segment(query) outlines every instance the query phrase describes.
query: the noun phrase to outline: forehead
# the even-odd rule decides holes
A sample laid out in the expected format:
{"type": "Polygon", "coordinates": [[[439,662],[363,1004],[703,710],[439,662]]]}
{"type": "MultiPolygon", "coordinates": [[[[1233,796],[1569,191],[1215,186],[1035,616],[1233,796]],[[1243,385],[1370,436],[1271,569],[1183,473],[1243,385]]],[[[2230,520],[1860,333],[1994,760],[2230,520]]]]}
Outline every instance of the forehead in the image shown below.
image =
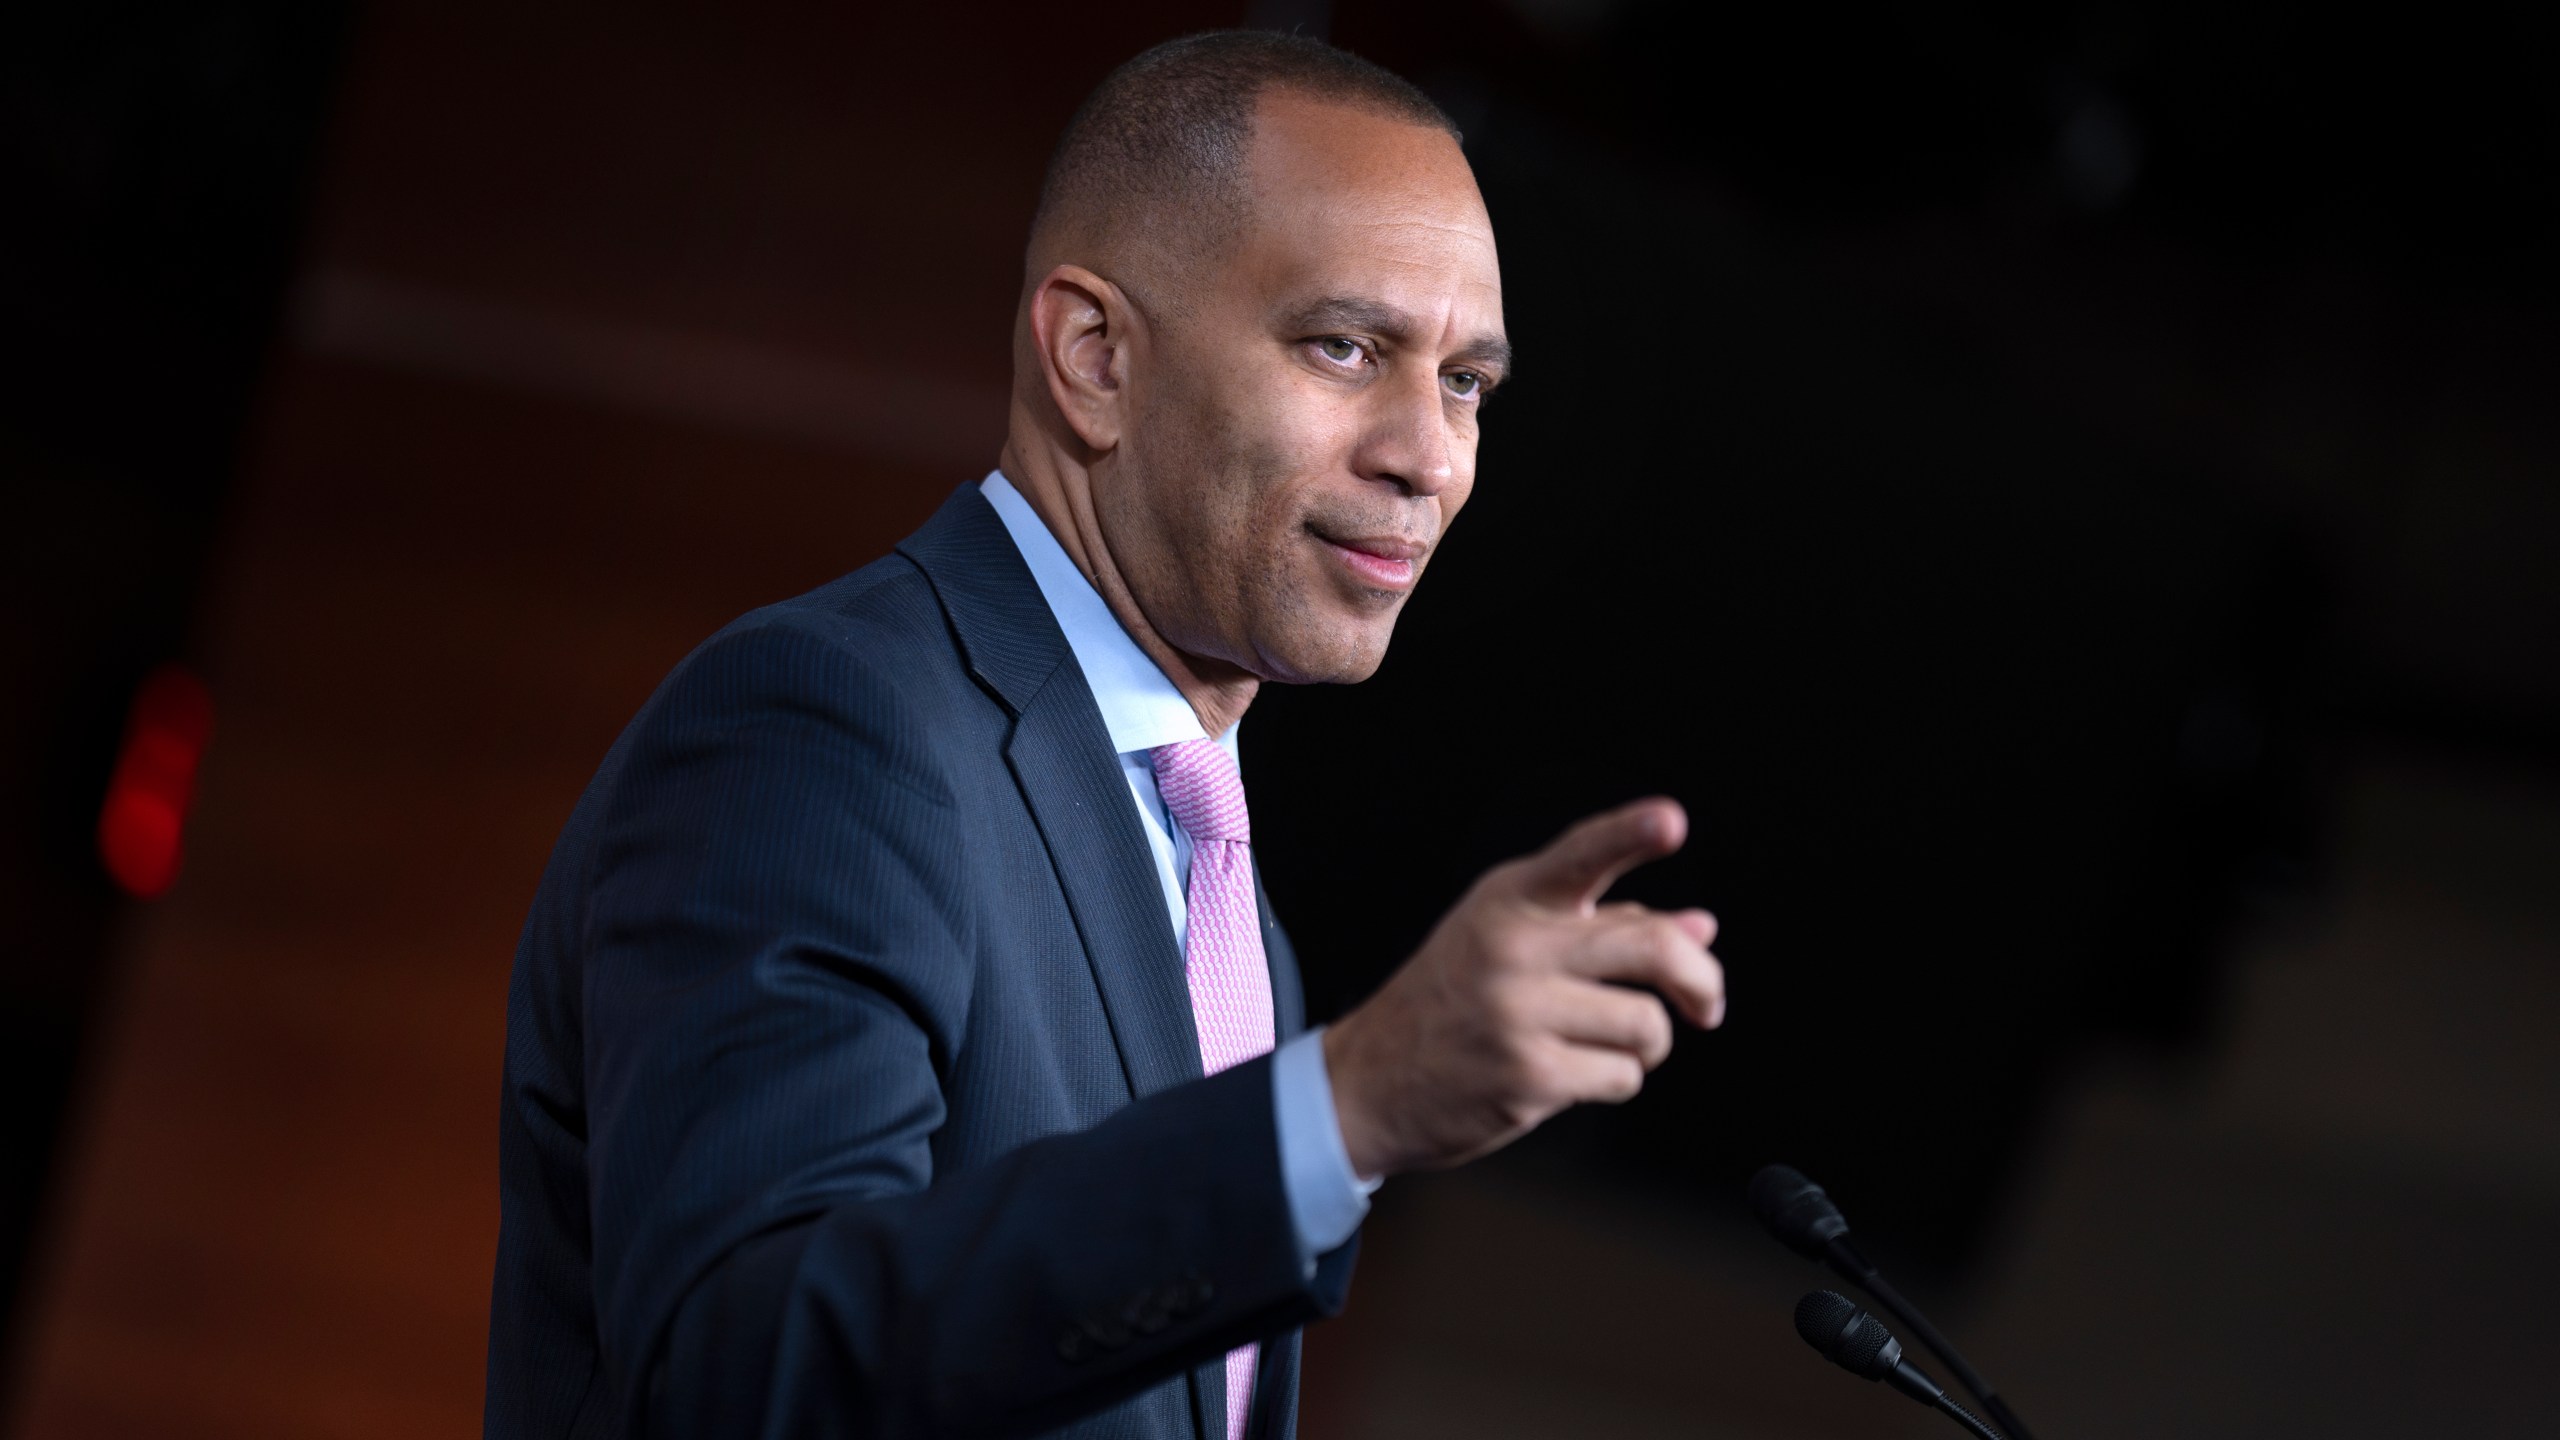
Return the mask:
{"type": "Polygon", "coordinates": [[[1264,301],[1282,301],[1299,292],[1357,294],[1477,330],[1500,329],[1500,277],[1492,227],[1470,170],[1454,137],[1427,126],[1282,92],[1266,96],[1258,107],[1250,167],[1253,208],[1235,277],[1264,301]]]}

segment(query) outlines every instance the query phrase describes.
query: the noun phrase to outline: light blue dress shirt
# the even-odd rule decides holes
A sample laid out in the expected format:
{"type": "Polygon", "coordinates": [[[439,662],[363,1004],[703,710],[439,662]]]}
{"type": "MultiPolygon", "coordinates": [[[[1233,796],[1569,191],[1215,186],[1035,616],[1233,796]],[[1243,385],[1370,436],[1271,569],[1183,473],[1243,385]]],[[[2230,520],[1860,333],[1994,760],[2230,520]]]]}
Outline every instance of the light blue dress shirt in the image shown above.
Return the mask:
{"type": "MultiPolygon", "coordinates": [[[[1157,788],[1150,751],[1157,746],[1206,737],[1199,718],[1175,685],[1129,636],[1032,507],[998,470],[980,486],[1019,549],[1085,676],[1121,765],[1148,840],[1178,948],[1187,936],[1187,884],[1192,848],[1190,839],[1172,820],[1157,788]]],[[[1364,1217],[1377,1182],[1361,1180],[1352,1170],[1341,1136],[1318,1026],[1279,1046],[1272,1067],[1275,1111],[1284,1180],[1302,1261],[1311,1271],[1316,1257],[1347,1241],[1364,1217]]],[[[1235,758],[1239,726],[1231,726],[1215,742],[1235,758]]]]}

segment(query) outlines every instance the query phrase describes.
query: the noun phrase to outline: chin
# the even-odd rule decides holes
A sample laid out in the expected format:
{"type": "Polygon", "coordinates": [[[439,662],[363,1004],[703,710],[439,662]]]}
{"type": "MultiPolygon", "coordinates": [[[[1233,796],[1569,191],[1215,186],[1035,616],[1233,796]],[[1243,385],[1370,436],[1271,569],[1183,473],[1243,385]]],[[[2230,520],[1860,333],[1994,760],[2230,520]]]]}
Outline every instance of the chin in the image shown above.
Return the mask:
{"type": "Polygon", "coordinates": [[[1381,667],[1392,631],[1392,619],[1382,625],[1349,626],[1326,634],[1284,636],[1279,644],[1262,647],[1270,666],[1264,678],[1282,683],[1303,684],[1351,684],[1367,680],[1381,667]]]}

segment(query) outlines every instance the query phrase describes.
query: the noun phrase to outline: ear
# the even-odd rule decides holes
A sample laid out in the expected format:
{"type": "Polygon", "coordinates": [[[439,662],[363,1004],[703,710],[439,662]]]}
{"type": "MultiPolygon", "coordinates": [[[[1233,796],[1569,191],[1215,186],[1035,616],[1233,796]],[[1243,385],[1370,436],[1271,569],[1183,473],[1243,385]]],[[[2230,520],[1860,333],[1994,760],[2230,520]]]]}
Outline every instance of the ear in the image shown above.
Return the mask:
{"type": "Polygon", "coordinates": [[[1133,346],[1140,320],[1125,291],[1081,266],[1062,264],[1051,270],[1036,286],[1028,304],[1031,339],[1052,401],[1070,429],[1095,453],[1115,449],[1127,421],[1124,409],[1133,346]]]}

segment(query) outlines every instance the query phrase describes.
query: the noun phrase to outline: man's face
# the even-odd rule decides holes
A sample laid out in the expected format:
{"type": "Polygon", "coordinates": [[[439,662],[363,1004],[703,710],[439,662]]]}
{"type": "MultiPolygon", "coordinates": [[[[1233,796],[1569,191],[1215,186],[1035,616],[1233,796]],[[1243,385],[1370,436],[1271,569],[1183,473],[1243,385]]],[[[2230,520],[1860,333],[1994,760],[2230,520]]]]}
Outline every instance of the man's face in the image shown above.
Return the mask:
{"type": "Polygon", "coordinates": [[[1497,258],[1489,220],[1457,142],[1439,131],[1277,92],[1261,102],[1252,157],[1254,208],[1244,236],[1192,283],[1177,313],[1151,315],[1150,343],[1129,372],[1128,426],[1109,477],[1097,475],[1094,505],[1115,561],[1151,626],[1176,649],[1282,682],[1360,681],[1380,665],[1398,613],[1473,486],[1480,404],[1506,367],[1497,258]]]}

